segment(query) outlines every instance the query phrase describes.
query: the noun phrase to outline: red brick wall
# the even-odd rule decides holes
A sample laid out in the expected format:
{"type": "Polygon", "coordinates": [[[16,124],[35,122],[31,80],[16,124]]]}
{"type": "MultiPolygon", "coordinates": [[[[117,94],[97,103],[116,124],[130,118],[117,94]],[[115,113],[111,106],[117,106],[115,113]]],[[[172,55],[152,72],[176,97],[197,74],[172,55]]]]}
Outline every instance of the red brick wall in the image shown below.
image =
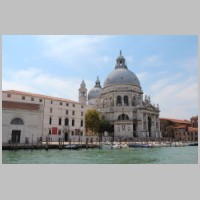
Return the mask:
{"type": "Polygon", "coordinates": [[[29,110],[39,110],[40,108],[40,104],[24,103],[18,102],[2,101],[2,108],[12,109],[16,109],[29,110]]]}

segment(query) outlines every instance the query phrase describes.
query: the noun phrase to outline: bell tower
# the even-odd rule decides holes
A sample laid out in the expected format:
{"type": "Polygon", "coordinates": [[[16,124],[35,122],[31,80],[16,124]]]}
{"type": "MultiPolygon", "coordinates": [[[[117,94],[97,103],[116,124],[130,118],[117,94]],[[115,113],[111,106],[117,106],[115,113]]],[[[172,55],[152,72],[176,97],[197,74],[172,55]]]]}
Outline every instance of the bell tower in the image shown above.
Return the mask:
{"type": "Polygon", "coordinates": [[[87,90],[86,85],[84,81],[85,80],[83,80],[80,86],[79,91],[79,103],[86,105],[87,99],[87,90]]]}

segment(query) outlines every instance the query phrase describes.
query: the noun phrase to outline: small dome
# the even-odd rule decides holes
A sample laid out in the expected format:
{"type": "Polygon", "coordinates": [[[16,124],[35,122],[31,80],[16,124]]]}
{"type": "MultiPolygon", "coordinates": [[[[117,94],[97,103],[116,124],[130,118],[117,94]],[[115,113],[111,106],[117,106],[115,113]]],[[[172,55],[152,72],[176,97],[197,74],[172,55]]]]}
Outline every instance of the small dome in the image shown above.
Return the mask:
{"type": "Polygon", "coordinates": [[[97,98],[101,95],[102,89],[100,84],[99,77],[97,77],[97,80],[96,80],[94,88],[91,89],[88,94],[88,100],[95,98],[97,98]]]}
{"type": "Polygon", "coordinates": [[[88,94],[88,100],[95,98],[97,98],[101,95],[102,89],[97,87],[95,87],[91,89],[88,94]]]}

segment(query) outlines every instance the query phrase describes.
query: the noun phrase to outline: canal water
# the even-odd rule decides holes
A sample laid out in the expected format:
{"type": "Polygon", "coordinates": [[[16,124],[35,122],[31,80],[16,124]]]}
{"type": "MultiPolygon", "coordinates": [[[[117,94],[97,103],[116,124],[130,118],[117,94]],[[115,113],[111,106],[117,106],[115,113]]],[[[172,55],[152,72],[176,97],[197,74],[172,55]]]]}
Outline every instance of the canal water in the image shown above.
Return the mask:
{"type": "Polygon", "coordinates": [[[61,150],[52,149],[47,151],[45,150],[19,150],[15,151],[3,150],[2,153],[2,163],[5,164],[198,164],[198,146],[187,146],[185,147],[169,147],[147,148],[140,148],[118,149],[91,149],[73,150],[69,150],[65,149],[61,150]]]}

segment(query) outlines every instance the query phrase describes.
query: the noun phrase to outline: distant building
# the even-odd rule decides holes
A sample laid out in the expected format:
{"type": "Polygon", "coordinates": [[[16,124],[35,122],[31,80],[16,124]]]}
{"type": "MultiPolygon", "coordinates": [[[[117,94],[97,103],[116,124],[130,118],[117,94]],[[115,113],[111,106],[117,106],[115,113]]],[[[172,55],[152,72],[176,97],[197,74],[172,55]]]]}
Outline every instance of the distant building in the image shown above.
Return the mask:
{"type": "MultiPolygon", "coordinates": [[[[197,123],[193,123],[193,118],[192,116],[191,121],[186,120],[174,119],[164,118],[160,118],[161,126],[161,132],[163,137],[173,138],[177,140],[188,141],[198,141],[198,129],[199,128],[190,126],[193,125],[195,126],[199,124],[197,123]]],[[[197,115],[194,119],[198,121],[198,116],[197,115]]]]}
{"type": "Polygon", "coordinates": [[[187,130],[188,134],[188,139],[194,141],[198,141],[198,115],[191,118],[191,125],[193,126],[189,127],[188,128],[188,132],[187,130]]]}
{"type": "Polygon", "coordinates": [[[191,123],[192,127],[193,127],[197,128],[198,126],[198,114],[197,116],[193,116],[191,119],[191,123]]]}
{"type": "Polygon", "coordinates": [[[181,129],[187,129],[187,127],[191,126],[191,122],[188,120],[173,119],[169,118],[160,118],[160,127],[161,133],[163,137],[169,137],[174,138],[175,136],[175,130],[178,126],[181,129]]]}

